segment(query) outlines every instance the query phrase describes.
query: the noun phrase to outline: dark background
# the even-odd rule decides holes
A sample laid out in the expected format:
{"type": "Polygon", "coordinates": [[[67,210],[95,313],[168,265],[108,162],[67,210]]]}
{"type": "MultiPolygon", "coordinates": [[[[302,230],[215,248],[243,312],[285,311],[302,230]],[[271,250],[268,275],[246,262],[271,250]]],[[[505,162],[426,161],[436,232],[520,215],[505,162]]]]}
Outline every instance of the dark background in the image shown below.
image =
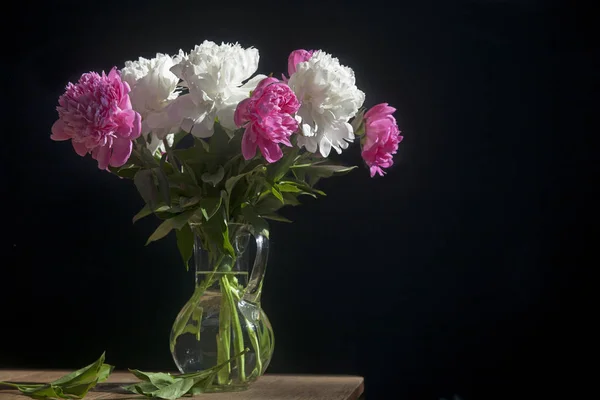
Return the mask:
{"type": "MultiPolygon", "coordinates": [[[[571,3],[529,0],[382,2],[252,2],[154,1],[13,3],[4,15],[14,24],[4,26],[6,86],[15,92],[4,100],[2,160],[4,225],[0,285],[0,367],[78,368],[94,360],[106,349],[108,361],[120,368],[163,370],[174,368],[167,343],[172,322],[192,291],[192,276],[183,271],[173,236],[144,248],[145,240],[159,223],[153,218],[130,224],[143,203],[132,184],[98,170],[95,161],[78,157],[69,144],[49,140],[57,99],[68,81],[75,81],[83,72],[121,67],[126,60],[189,49],[205,40],[236,42],[261,50],[260,73],[285,73],[288,53],[296,48],[325,49],[355,70],[359,88],[366,92],[366,107],[385,101],[398,108],[396,115],[404,137],[394,166],[384,178],[370,179],[366,168],[322,183],[329,196],[285,212],[295,223],[274,225],[263,303],[276,333],[276,348],[269,373],[355,374],[365,376],[367,399],[437,399],[459,393],[464,400],[531,398],[578,392],[589,378],[582,366],[589,354],[586,308],[590,299],[580,283],[595,264],[588,259],[595,229],[592,213],[596,154],[586,125],[598,105],[590,76],[599,67],[591,39],[592,13],[571,3]]],[[[343,154],[342,161],[361,165],[357,147],[343,154]]]]}

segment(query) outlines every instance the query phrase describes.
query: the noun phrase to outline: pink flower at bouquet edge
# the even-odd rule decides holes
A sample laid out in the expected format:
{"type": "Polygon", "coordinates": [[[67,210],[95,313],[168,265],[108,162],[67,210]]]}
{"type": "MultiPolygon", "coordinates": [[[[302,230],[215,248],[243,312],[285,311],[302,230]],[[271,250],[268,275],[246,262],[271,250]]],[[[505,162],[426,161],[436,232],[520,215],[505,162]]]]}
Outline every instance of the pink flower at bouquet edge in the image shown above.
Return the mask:
{"type": "Polygon", "coordinates": [[[300,103],[292,90],[285,84],[274,78],[270,77],[262,80],[253,92],[251,97],[244,100],[238,104],[234,116],[235,124],[239,127],[246,126],[242,141],[242,155],[247,160],[255,157],[257,146],[269,164],[277,161],[284,155],[279,145],[281,143],[291,148],[290,136],[298,129],[298,123],[293,116],[299,109],[300,103]]]}
{"type": "Polygon", "coordinates": [[[129,96],[130,88],[128,84],[122,81],[119,73],[115,66],[108,74],[91,72],[83,74],[76,84],[69,83],[64,94],[59,97],[59,105],[57,109],[60,118],[53,124],[51,139],[57,141],[70,140],[77,154],[83,157],[89,152],[98,163],[98,167],[104,170],[111,166],[118,167],[124,165],[131,155],[132,147],[132,141],[140,136],[141,126],[141,118],[139,113],[135,112],[132,108],[129,96]]]}
{"type": "Polygon", "coordinates": [[[361,154],[364,160],[370,169],[370,176],[373,177],[377,173],[382,177],[384,174],[383,168],[390,168],[393,164],[393,155],[397,153],[398,145],[404,137],[399,135],[400,133],[395,118],[391,115],[397,110],[386,103],[382,103],[373,107],[364,114],[365,126],[365,138],[361,154]]]}
{"type": "Polygon", "coordinates": [[[288,60],[288,75],[290,76],[296,72],[298,64],[309,60],[314,52],[314,50],[307,51],[303,49],[299,49],[294,51],[289,55],[288,60]]]}

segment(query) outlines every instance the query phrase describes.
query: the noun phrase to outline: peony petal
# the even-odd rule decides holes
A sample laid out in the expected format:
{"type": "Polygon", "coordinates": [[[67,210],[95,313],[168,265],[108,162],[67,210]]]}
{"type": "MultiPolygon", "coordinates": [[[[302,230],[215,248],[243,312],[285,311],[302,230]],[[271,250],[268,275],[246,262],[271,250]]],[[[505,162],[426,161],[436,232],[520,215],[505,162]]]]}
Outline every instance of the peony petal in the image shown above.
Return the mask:
{"type": "Polygon", "coordinates": [[[59,119],[53,125],[51,131],[52,131],[51,138],[53,140],[58,141],[62,141],[71,139],[71,138],[67,133],[65,129],[65,125],[63,120],[59,119]]]}
{"type": "Polygon", "coordinates": [[[238,128],[237,124],[234,121],[234,114],[236,111],[236,104],[231,104],[233,105],[228,105],[218,110],[216,114],[220,124],[227,129],[234,130],[238,128]]]}
{"type": "MultiPolygon", "coordinates": [[[[272,77],[267,77],[260,81],[254,90],[259,96],[261,91],[262,91],[268,86],[275,83],[277,83],[280,81],[276,78],[272,77]]],[[[254,98],[254,94],[253,92],[253,96],[254,98]]]]}
{"type": "Polygon", "coordinates": [[[247,92],[253,91],[259,83],[260,82],[266,78],[267,78],[267,76],[262,74],[259,74],[250,79],[243,85],[240,87],[243,89],[247,92]]]}
{"type": "Polygon", "coordinates": [[[168,117],[168,124],[172,126],[180,126],[184,131],[189,132],[192,128],[193,122],[201,119],[210,109],[207,104],[196,105],[192,96],[188,94],[177,97],[166,109],[168,117]]]}
{"type": "Polygon", "coordinates": [[[110,71],[107,77],[110,81],[117,79],[119,75],[118,76],[118,72],[116,66],[114,66],[110,71]]]}
{"type": "Polygon", "coordinates": [[[252,99],[248,98],[239,103],[236,108],[234,114],[234,122],[237,127],[241,127],[245,123],[248,121],[248,105],[251,100],[252,99]]]}
{"type": "Polygon", "coordinates": [[[370,176],[372,179],[380,168],[374,165],[370,167],[370,176]]]}
{"type": "Polygon", "coordinates": [[[141,116],[139,113],[135,112],[135,116],[134,118],[132,127],[131,132],[129,136],[129,140],[134,140],[138,138],[140,136],[141,132],[141,116]]]}
{"type": "MultiPolygon", "coordinates": [[[[244,49],[238,46],[234,46],[229,48],[221,46],[218,48],[226,61],[221,65],[220,72],[221,80],[223,80],[229,84],[235,84],[239,85],[243,81],[249,78],[257,71],[259,60],[259,53],[257,49],[253,48],[244,49]]],[[[204,42],[200,47],[205,46],[204,42]]],[[[212,48],[212,44],[208,46],[212,48]]]]}
{"type": "Polygon", "coordinates": [[[87,145],[86,147],[85,143],[81,142],[72,141],[72,145],[76,153],[80,156],[85,156],[88,152],[87,145]]]}
{"type": "Polygon", "coordinates": [[[267,142],[260,146],[259,145],[261,152],[268,163],[273,163],[279,160],[283,156],[283,152],[277,143],[271,142],[267,142]]]}
{"type": "Polygon", "coordinates": [[[309,60],[312,55],[314,51],[313,50],[309,51],[302,49],[293,51],[288,58],[288,75],[290,76],[297,71],[297,65],[302,62],[309,60]]]}
{"type": "Polygon", "coordinates": [[[214,119],[205,117],[200,123],[196,123],[192,128],[190,133],[194,136],[200,138],[207,138],[211,137],[214,133],[214,119]]]}
{"type": "MultiPolygon", "coordinates": [[[[120,109],[124,110],[131,109],[132,107],[130,96],[126,94],[124,94],[121,98],[119,103],[118,106],[120,109]]],[[[124,86],[128,84],[126,82],[125,83],[124,81],[123,84],[124,86]]]]}
{"type": "Polygon", "coordinates": [[[331,142],[329,140],[326,136],[322,136],[320,141],[319,142],[319,148],[320,152],[323,157],[328,157],[330,153],[332,146],[331,142]]]}
{"type": "Polygon", "coordinates": [[[110,154],[110,148],[107,146],[103,146],[95,149],[92,153],[92,157],[98,161],[98,168],[102,170],[106,170],[109,164],[110,154]]]}
{"type": "Polygon", "coordinates": [[[255,157],[257,144],[253,139],[252,126],[248,125],[244,133],[242,140],[242,153],[245,160],[249,160],[255,157]]]}
{"type": "Polygon", "coordinates": [[[156,112],[149,113],[143,120],[143,124],[144,123],[152,130],[162,128],[166,128],[170,125],[168,112],[164,111],[160,111],[156,112]]]}
{"type": "Polygon", "coordinates": [[[192,130],[193,127],[195,122],[193,119],[189,118],[184,118],[181,122],[180,126],[182,130],[188,133],[192,130]]]}
{"type": "Polygon", "coordinates": [[[115,167],[119,167],[125,164],[129,158],[131,154],[132,150],[132,141],[128,139],[124,138],[117,138],[113,141],[112,152],[109,162],[111,166],[115,167]]]}
{"type": "Polygon", "coordinates": [[[364,118],[368,120],[369,119],[379,119],[383,118],[388,115],[390,115],[396,111],[396,109],[388,105],[388,103],[382,103],[374,106],[364,114],[364,118]]]}
{"type": "Polygon", "coordinates": [[[317,139],[315,136],[309,137],[307,137],[299,135],[298,137],[297,135],[297,143],[300,148],[305,147],[308,152],[314,153],[317,151],[317,147],[318,143],[317,139]]]}

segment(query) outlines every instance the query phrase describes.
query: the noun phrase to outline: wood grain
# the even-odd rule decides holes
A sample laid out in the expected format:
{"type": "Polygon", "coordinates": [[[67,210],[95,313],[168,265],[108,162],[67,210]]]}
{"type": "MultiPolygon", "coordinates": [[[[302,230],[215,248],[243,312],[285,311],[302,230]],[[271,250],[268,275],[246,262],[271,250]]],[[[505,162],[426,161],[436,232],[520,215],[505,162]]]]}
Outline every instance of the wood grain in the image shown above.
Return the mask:
{"type": "MultiPolygon", "coordinates": [[[[364,390],[363,378],[355,376],[326,376],[304,375],[264,375],[247,390],[242,392],[206,394],[195,397],[205,400],[342,400],[357,400],[364,390]]],[[[100,384],[84,398],[91,400],[144,399],[144,397],[125,392],[121,388],[124,384],[133,383],[139,381],[131,373],[118,371],[112,374],[107,382],[100,384]]],[[[39,383],[44,383],[52,381],[70,372],[71,371],[11,370],[0,370],[0,381],[39,383]]],[[[5,390],[0,387],[0,400],[25,400],[29,398],[14,390],[5,390]]]]}

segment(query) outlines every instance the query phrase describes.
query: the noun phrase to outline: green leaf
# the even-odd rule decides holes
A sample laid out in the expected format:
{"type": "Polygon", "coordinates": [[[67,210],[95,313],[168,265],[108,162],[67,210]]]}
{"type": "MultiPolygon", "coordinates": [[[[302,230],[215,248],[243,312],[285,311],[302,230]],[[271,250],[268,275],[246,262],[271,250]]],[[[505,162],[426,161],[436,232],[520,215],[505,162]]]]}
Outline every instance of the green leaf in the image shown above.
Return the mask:
{"type": "Polygon", "coordinates": [[[294,222],[280,215],[274,213],[272,214],[261,214],[261,216],[262,218],[276,221],[289,223],[294,222]]]}
{"type": "Polygon", "coordinates": [[[282,181],[276,185],[277,189],[281,192],[298,193],[302,192],[302,191],[298,186],[296,182],[285,181],[282,181]]]}
{"type": "MultiPolygon", "coordinates": [[[[255,212],[259,215],[271,213],[283,207],[284,205],[280,200],[276,198],[269,191],[268,194],[260,199],[255,206],[255,212]]],[[[284,200],[285,202],[285,197],[284,200]]]]}
{"type": "Polygon", "coordinates": [[[253,173],[258,172],[264,172],[266,171],[266,167],[264,165],[260,164],[251,170],[235,176],[231,177],[226,181],[225,186],[226,191],[227,190],[228,194],[232,193],[234,187],[240,179],[253,173]]]}
{"type": "Polygon", "coordinates": [[[146,245],[152,242],[160,239],[164,237],[173,229],[181,229],[188,221],[193,214],[194,214],[194,210],[190,210],[165,220],[159,226],[155,231],[149,238],[146,243],[146,245]]]}
{"type": "Polygon", "coordinates": [[[283,194],[285,205],[296,206],[303,204],[297,199],[298,195],[296,194],[284,192],[283,194]]]}
{"type": "Polygon", "coordinates": [[[135,175],[140,169],[140,167],[134,164],[127,164],[121,167],[109,167],[109,170],[113,173],[122,178],[131,179],[133,179],[135,175]]]}
{"type": "Polygon", "coordinates": [[[161,388],[153,393],[153,397],[168,400],[174,400],[184,396],[192,387],[194,384],[194,379],[190,378],[177,379],[174,383],[167,386],[161,388]]]}
{"type": "Polygon", "coordinates": [[[222,200],[222,204],[226,205],[225,206],[225,214],[229,220],[230,210],[229,205],[230,197],[227,191],[225,190],[221,190],[220,192],[220,196],[222,200]]]}
{"type": "Polygon", "coordinates": [[[220,207],[222,203],[222,197],[206,197],[199,200],[200,207],[202,214],[207,221],[213,217],[220,207]]]}
{"type": "Polygon", "coordinates": [[[134,177],[134,183],[137,189],[141,196],[151,209],[155,210],[159,201],[159,196],[157,188],[154,181],[154,176],[151,170],[144,169],[137,172],[134,177]]]}
{"type": "Polygon", "coordinates": [[[32,388],[24,390],[21,390],[22,393],[30,396],[37,399],[42,398],[69,398],[64,395],[63,391],[59,386],[44,385],[37,388],[32,388]]]}
{"type": "Polygon", "coordinates": [[[134,370],[129,369],[135,376],[143,381],[123,387],[125,390],[151,398],[155,398],[169,400],[174,400],[187,395],[194,395],[204,393],[213,381],[217,373],[233,361],[249,351],[249,348],[225,361],[209,369],[197,372],[177,375],[173,375],[162,373],[151,373],[134,370]]]}
{"type": "Polygon", "coordinates": [[[135,375],[138,379],[152,383],[155,387],[160,388],[172,384],[176,381],[174,377],[167,373],[157,372],[159,373],[144,372],[134,369],[129,369],[130,372],[135,375]]]}
{"type": "Polygon", "coordinates": [[[195,196],[188,198],[189,197],[180,196],[179,199],[179,205],[181,208],[185,208],[190,207],[196,205],[200,201],[200,197],[195,196]]]}
{"type": "Polygon", "coordinates": [[[108,379],[114,368],[114,366],[107,364],[102,364],[99,371],[97,375],[98,377],[98,383],[104,382],[108,379]]]}
{"type": "Polygon", "coordinates": [[[312,164],[303,164],[299,165],[294,165],[289,168],[296,169],[302,168],[306,174],[314,175],[320,177],[330,177],[336,174],[344,174],[358,167],[356,166],[352,166],[350,167],[338,165],[329,165],[320,164],[316,165],[312,164]]]}
{"type": "Polygon", "coordinates": [[[229,236],[229,230],[228,225],[222,235],[223,237],[223,247],[226,253],[227,253],[233,258],[231,259],[235,258],[235,251],[231,243],[229,236]]]}
{"type": "Polygon", "coordinates": [[[218,168],[216,172],[211,174],[211,173],[206,172],[202,174],[201,179],[203,182],[212,184],[214,188],[215,187],[216,187],[219,182],[223,179],[225,172],[223,167],[222,166],[218,166],[218,168]]]}
{"type": "Polygon", "coordinates": [[[150,151],[146,145],[145,144],[141,146],[139,146],[140,150],[142,161],[147,166],[151,168],[158,167],[159,167],[159,163],[156,159],[150,152],[150,151]]]}
{"type": "Polygon", "coordinates": [[[361,108],[357,114],[353,119],[351,125],[353,127],[354,133],[357,136],[361,136],[365,133],[365,129],[363,121],[364,119],[365,108],[361,108]]]}
{"type": "Polygon", "coordinates": [[[167,154],[165,153],[161,158],[160,164],[160,168],[154,168],[153,171],[157,178],[160,192],[164,202],[168,205],[171,205],[170,186],[166,171],[165,172],[167,154]]]}
{"type": "Polygon", "coordinates": [[[284,203],[284,199],[282,193],[278,190],[276,186],[271,186],[271,192],[283,205],[284,203]]]}
{"type": "Polygon", "coordinates": [[[189,260],[191,259],[193,252],[194,236],[189,224],[186,223],[181,229],[176,231],[177,242],[177,246],[181,255],[182,259],[187,270],[189,270],[189,260]]]}
{"type": "Polygon", "coordinates": [[[202,223],[203,230],[210,245],[215,246],[218,252],[229,255],[232,259],[235,258],[235,252],[230,241],[227,220],[223,205],[221,205],[215,215],[208,220],[202,223]]]}
{"type": "Polygon", "coordinates": [[[147,204],[133,217],[133,223],[149,215],[153,214],[153,212],[147,204]]]}
{"type": "Polygon", "coordinates": [[[250,205],[246,203],[242,210],[242,214],[248,223],[250,223],[254,228],[255,232],[263,234],[267,239],[269,236],[269,226],[267,222],[258,214],[255,208],[250,205]]]}
{"type": "Polygon", "coordinates": [[[209,152],[215,154],[219,154],[223,155],[226,154],[229,146],[230,137],[219,123],[214,123],[214,131],[213,135],[209,138],[209,152]]]}
{"type": "Polygon", "coordinates": [[[52,385],[58,386],[61,385],[72,385],[78,383],[89,382],[90,379],[97,379],[98,371],[99,373],[102,365],[103,365],[105,358],[105,352],[95,362],[87,366],[62,377],[50,383],[52,385]]]}
{"type": "MultiPolygon", "coordinates": [[[[64,387],[60,387],[60,389],[65,397],[70,398],[74,397],[77,398],[83,398],[88,391],[94,387],[95,387],[99,380],[91,380],[93,381],[70,385],[64,387]]],[[[59,386],[54,386],[55,391],[59,386]]]]}
{"type": "Polygon", "coordinates": [[[123,389],[148,397],[154,397],[154,393],[160,389],[150,382],[145,381],[143,382],[137,383],[123,387],[123,389]]]}
{"type": "Polygon", "coordinates": [[[314,188],[310,186],[303,182],[289,182],[294,185],[301,190],[300,194],[306,194],[311,195],[311,196],[316,198],[316,195],[326,196],[326,193],[320,190],[314,188]]]}
{"type": "Polygon", "coordinates": [[[268,166],[269,171],[268,174],[269,178],[276,182],[280,180],[289,170],[291,165],[295,162],[298,155],[300,149],[298,147],[294,147],[278,161],[268,166]]]}
{"type": "Polygon", "coordinates": [[[91,388],[95,387],[97,383],[106,380],[112,371],[114,367],[104,363],[105,356],[104,352],[97,361],[83,368],[73,372],[47,384],[19,384],[4,382],[0,382],[0,386],[5,385],[18,389],[24,394],[38,399],[47,398],[61,398],[66,399],[79,398],[83,398],[91,388]]]}
{"type": "Polygon", "coordinates": [[[197,185],[198,183],[195,172],[194,171],[186,161],[181,160],[182,165],[184,172],[184,174],[188,177],[192,184],[197,185]]]}
{"type": "Polygon", "coordinates": [[[179,161],[182,162],[201,161],[203,157],[206,153],[201,146],[197,146],[193,146],[185,149],[181,149],[175,150],[173,152],[179,161]]]}

